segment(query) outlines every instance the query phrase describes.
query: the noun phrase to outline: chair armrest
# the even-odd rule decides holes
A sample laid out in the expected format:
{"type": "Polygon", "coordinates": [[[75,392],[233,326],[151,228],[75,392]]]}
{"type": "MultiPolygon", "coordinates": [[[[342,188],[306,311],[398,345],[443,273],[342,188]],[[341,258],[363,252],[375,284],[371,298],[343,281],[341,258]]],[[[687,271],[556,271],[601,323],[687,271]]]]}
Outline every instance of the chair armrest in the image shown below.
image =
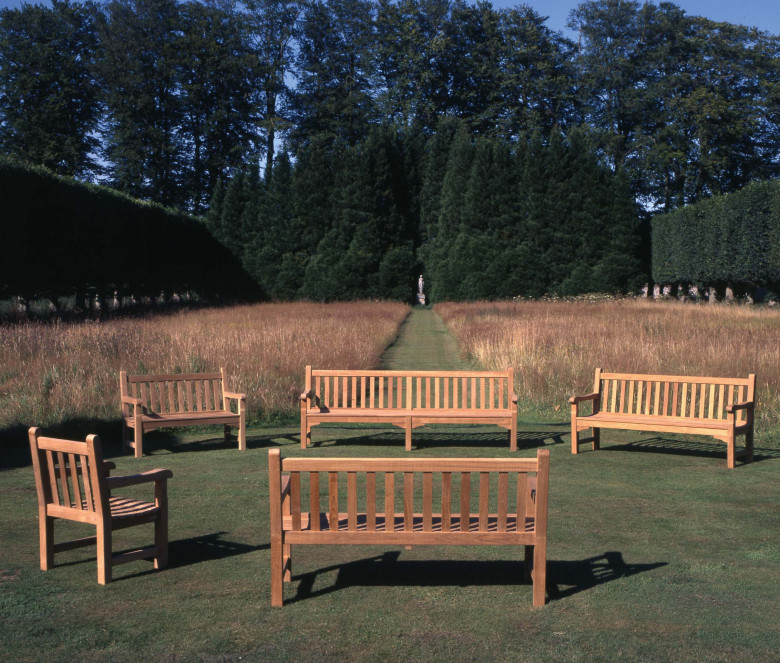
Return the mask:
{"type": "Polygon", "coordinates": [[[107,477],[109,476],[111,471],[115,469],[116,469],[116,464],[112,461],[104,461],[104,469],[107,477]]]}
{"type": "Polygon", "coordinates": [[[112,477],[107,477],[106,481],[107,487],[111,490],[127,486],[167,480],[173,476],[172,471],[165,469],[156,469],[132,475],[112,477]]]}
{"type": "Polygon", "coordinates": [[[590,400],[595,401],[599,398],[600,395],[599,392],[594,392],[589,394],[577,396],[576,395],[569,398],[569,403],[573,405],[577,404],[581,402],[590,400]]]}
{"type": "Polygon", "coordinates": [[[140,398],[133,397],[129,396],[121,396],[121,402],[126,403],[132,405],[136,405],[141,406],[142,402],[140,398]]]}
{"type": "Polygon", "coordinates": [[[727,405],[726,410],[727,413],[732,413],[739,410],[753,410],[755,405],[753,401],[745,402],[727,405]]]}
{"type": "Polygon", "coordinates": [[[515,404],[519,403],[518,402],[518,398],[517,394],[513,393],[511,393],[510,396],[510,401],[515,404]]]}
{"type": "Polygon", "coordinates": [[[227,391],[223,391],[223,397],[228,399],[232,399],[246,401],[247,397],[246,394],[234,392],[227,391]]]}
{"type": "Polygon", "coordinates": [[[320,408],[320,398],[316,394],[314,389],[310,389],[301,393],[300,398],[303,401],[310,399],[314,401],[316,407],[320,408]]]}

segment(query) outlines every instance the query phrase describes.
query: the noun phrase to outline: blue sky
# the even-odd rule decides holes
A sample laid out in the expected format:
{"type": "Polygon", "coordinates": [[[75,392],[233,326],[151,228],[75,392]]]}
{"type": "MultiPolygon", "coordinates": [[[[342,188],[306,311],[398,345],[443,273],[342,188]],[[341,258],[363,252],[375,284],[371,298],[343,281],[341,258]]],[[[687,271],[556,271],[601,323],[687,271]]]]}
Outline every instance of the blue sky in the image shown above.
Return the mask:
{"type": "MultiPolygon", "coordinates": [[[[711,19],[759,27],[774,34],[780,34],[780,0],[678,0],[673,3],[685,10],[687,14],[705,16],[711,19]]],[[[564,30],[569,12],[580,3],[576,0],[526,0],[526,4],[530,5],[541,14],[549,16],[548,26],[555,30],[564,30]]],[[[491,0],[494,7],[512,7],[518,4],[517,0],[491,0]]],[[[22,0],[0,0],[0,7],[20,7],[22,0]]],[[[657,5],[661,0],[656,0],[657,5]]],[[[41,1],[47,4],[46,0],[41,1]]]]}

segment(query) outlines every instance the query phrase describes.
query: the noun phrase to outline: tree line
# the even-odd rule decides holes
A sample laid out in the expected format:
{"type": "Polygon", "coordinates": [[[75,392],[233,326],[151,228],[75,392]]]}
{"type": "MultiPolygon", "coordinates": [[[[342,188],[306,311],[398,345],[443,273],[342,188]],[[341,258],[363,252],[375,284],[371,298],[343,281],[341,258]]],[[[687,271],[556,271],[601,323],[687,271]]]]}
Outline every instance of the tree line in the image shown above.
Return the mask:
{"type": "Polygon", "coordinates": [[[104,182],[126,193],[202,214],[216,188],[250,164],[263,164],[267,180],[281,151],[296,161],[310,146],[330,139],[354,149],[379,126],[434,136],[443,118],[459,118],[471,137],[502,141],[512,149],[537,137],[546,145],[556,134],[588,133],[588,147],[605,166],[626,176],[631,192],[646,208],[665,211],[778,174],[780,160],[780,37],[756,29],[690,16],[673,3],[600,0],[582,2],[569,16],[575,40],[549,29],[543,16],[524,4],[508,10],[462,0],[220,0],[111,0],[106,3],[53,0],[51,7],[30,4],[0,12],[0,149],[65,174],[104,182]]]}

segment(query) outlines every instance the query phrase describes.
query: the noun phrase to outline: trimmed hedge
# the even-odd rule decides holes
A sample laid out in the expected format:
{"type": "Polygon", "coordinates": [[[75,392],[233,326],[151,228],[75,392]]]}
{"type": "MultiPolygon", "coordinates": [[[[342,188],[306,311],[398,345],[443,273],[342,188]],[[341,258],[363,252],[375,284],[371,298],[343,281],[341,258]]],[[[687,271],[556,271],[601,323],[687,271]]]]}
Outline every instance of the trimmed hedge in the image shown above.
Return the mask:
{"type": "Polygon", "coordinates": [[[0,199],[3,211],[0,221],[1,252],[0,263],[0,299],[18,296],[27,299],[67,297],[94,287],[103,296],[115,292],[138,297],[192,291],[203,297],[233,300],[258,298],[258,287],[227,249],[212,237],[204,225],[194,218],[157,205],[136,200],[106,187],[81,183],[57,176],[45,168],[23,164],[7,158],[0,158],[0,199]]]}
{"type": "Polygon", "coordinates": [[[748,287],[763,286],[776,287],[780,282],[780,180],[752,184],[735,193],[717,196],[654,218],[652,222],[652,273],[654,281],[661,284],[681,283],[713,286],[748,287]]]}

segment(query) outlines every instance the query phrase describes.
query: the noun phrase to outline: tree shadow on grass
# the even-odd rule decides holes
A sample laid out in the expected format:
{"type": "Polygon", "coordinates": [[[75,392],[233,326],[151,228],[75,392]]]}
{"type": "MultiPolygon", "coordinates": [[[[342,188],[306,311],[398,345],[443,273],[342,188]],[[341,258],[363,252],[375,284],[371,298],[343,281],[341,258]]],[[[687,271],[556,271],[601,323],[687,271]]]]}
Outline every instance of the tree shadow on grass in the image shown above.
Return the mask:
{"type": "MultiPolygon", "coordinates": [[[[476,429],[466,432],[458,432],[415,429],[412,436],[412,449],[441,448],[468,448],[481,446],[490,447],[509,448],[509,433],[505,430],[483,430],[476,429]]],[[[403,448],[405,443],[405,432],[401,429],[384,429],[380,431],[367,431],[363,434],[346,437],[338,437],[334,434],[336,429],[323,429],[318,436],[315,427],[312,433],[313,441],[310,447],[315,448],[322,446],[371,446],[403,448]]],[[[563,437],[568,431],[517,431],[518,450],[535,448],[553,444],[563,444],[563,437]]]]}
{"type": "MultiPolygon", "coordinates": [[[[324,568],[312,572],[296,575],[293,579],[298,582],[297,593],[288,603],[309,599],[352,586],[454,586],[527,585],[523,562],[506,560],[486,561],[399,561],[400,552],[393,551],[356,561],[324,568]],[[314,586],[318,575],[336,571],[337,575],[334,585],[315,590],[314,586]]],[[[640,564],[626,564],[620,552],[609,551],[599,556],[573,561],[548,561],[547,578],[548,600],[559,600],[608,582],[665,566],[667,562],[640,564]]]]}
{"type": "MultiPolygon", "coordinates": [[[[621,451],[689,456],[725,460],[727,451],[725,444],[718,441],[711,442],[679,439],[673,439],[665,437],[657,436],[629,442],[605,445],[602,432],[602,451],[621,451]]],[[[754,462],[780,459],[780,450],[754,448],[754,462]]]]}

